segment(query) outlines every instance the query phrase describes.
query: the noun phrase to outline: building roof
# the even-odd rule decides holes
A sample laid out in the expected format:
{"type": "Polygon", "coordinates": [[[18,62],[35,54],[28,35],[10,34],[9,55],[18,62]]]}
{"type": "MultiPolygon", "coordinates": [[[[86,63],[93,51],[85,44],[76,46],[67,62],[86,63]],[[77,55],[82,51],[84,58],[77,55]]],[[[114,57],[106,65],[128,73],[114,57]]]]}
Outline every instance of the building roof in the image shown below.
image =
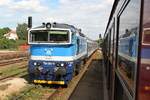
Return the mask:
{"type": "Polygon", "coordinates": [[[15,30],[11,30],[11,31],[3,35],[7,38],[10,39],[14,39],[14,40],[18,39],[18,36],[15,30]]]}

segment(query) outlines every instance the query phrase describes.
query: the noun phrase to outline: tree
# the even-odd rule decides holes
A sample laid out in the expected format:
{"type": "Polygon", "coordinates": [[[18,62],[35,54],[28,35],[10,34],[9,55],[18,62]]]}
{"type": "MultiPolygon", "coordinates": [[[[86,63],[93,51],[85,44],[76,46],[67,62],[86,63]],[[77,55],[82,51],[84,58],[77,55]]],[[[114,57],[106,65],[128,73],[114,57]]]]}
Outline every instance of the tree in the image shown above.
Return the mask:
{"type": "Polygon", "coordinates": [[[3,30],[7,33],[11,31],[12,30],[8,27],[4,27],[3,30]]]}
{"type": "Polygon", "coordinates": [[[23,24],[18,24],[16,30],[17,36],[18,34],[19,39],[24,40],[28,39],[27,38],[27,29],[28,25],[25,23],[21,23],[23,24]]]}
{"type": "Polygon", "coordinates": [[[11,29],[7,27],[3,28],[0,28],[0,38],[3,38],[5,36],[3,35],[11,31],[11,29]]]}

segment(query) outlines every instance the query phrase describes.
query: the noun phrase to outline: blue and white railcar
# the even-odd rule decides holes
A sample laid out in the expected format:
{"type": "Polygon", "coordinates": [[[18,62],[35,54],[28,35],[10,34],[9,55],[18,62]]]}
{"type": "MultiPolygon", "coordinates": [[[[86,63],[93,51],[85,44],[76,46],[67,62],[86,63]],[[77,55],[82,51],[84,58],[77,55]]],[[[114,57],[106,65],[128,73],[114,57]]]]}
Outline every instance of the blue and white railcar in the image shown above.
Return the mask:
{"type": "Polygon", "coordinates": [[[42,26],[34,28],[30,28],[28,32],[28,42],[30,46],[30,55],[28,71],[29,71],[30,80],[35,83],[57,84],[63,84],[61,85],[67,84],[72,78],[74,74],[75,73],[79,73],[80,67],[81,62],[87,57],[87,40],[85,36],[80,34],[80,32],[75,27],[71,25],[54,23],[53,24],[47,23],[48,24],[43,24],[42,26]]]}
{"type": "Polygon", "coordinates": [[[87,57],[90,57],[95,50],[98,49],[98,43],[97,42],[92,40],[87,37],[87,50],[88,52],[87,57]]]}

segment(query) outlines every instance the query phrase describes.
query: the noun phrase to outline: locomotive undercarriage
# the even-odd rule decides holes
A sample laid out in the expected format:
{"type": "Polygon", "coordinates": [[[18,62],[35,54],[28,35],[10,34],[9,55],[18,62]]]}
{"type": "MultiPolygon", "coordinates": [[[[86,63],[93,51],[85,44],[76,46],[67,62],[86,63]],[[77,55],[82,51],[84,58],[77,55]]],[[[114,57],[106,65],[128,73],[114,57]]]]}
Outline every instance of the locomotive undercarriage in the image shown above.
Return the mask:
{"type": "Polygon", "coordinates": [[[32,61],[32,59],[29,63],[29,69],[28,67],[29,75],[30,82],[38,83],[42,84],[40,83],[51,84],[58,84],[63,85],[68,84],[68,83],[72,78],[73,76],[78,74],[80,70],[80,63],[78,62],[54,62],[46,61],[48,62],[44,61],[32,61]]]}

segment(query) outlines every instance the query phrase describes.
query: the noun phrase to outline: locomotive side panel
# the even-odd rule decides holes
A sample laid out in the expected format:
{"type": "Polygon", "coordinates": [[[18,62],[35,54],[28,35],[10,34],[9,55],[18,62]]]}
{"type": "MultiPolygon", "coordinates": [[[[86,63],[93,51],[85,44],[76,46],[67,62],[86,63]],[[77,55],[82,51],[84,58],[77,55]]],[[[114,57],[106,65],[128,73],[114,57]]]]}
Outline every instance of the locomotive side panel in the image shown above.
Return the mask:
{"type": "Polygon", "coordinates": [[[78,56],[78,58],[82,59],[86,57],[87,53],[87,42],[85,38],[85,37],[78,36],[76,42],[76,56],[78,56]]]}

